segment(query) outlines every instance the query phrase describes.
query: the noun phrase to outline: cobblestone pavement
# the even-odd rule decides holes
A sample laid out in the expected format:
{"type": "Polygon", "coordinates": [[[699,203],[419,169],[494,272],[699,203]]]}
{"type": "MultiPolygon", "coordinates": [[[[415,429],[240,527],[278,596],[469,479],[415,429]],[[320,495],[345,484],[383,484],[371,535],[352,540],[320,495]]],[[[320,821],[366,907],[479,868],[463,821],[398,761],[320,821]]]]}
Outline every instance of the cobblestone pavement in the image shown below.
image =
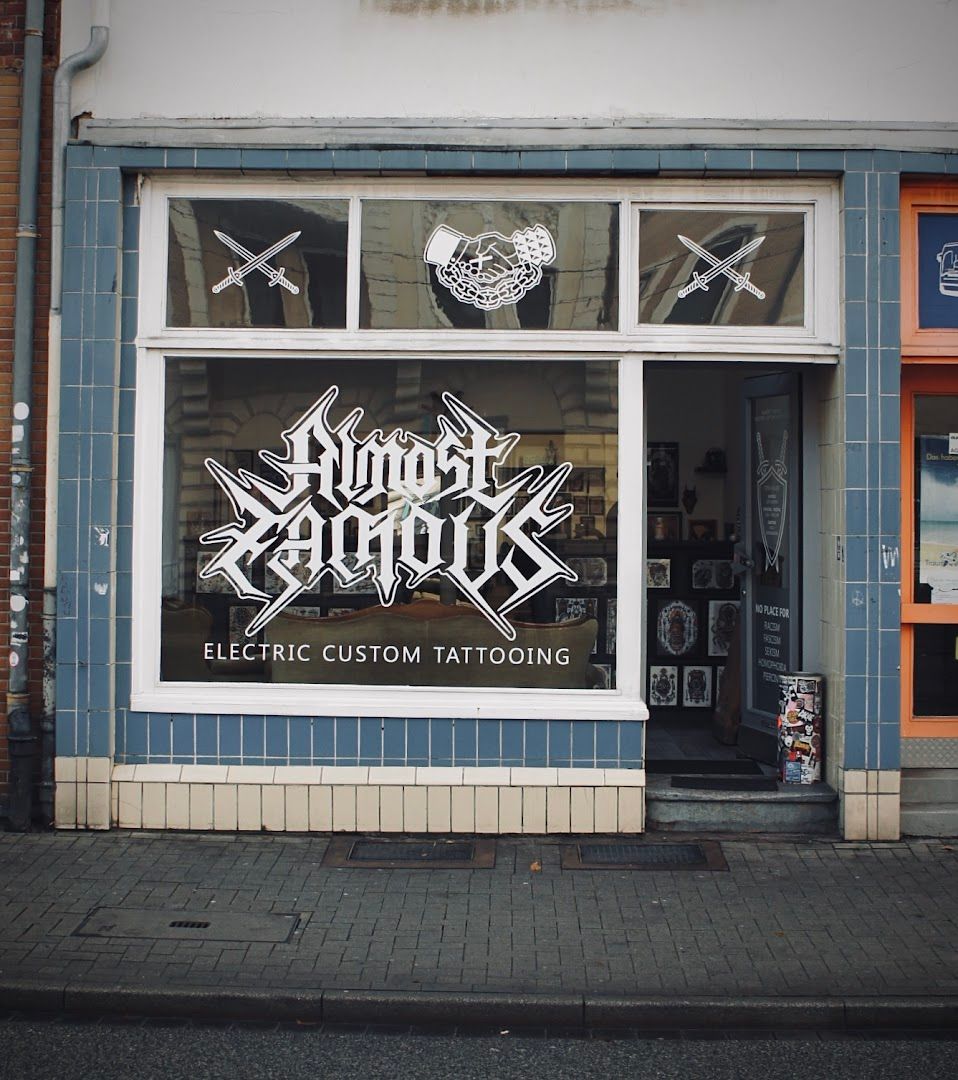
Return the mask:
{"type": "Polygon", "coordinates": [[[560,869],[561,841],[540,838],[500,839],[494,870],[410,870],[334,869],[321,866],[326,837],[111,832],[0,835],[0,979],[67,979],[81,985],[119,983],[216,987],[431,990],[652,995],[957,995],[958,980],[958,851],[941,840],[876,844],[770,838],[722,840],[729,872],[572,871],[560,869]],[[288,944],[70,936],[97,906],[160,910],[298,913],[301,925],[288,944]]]}

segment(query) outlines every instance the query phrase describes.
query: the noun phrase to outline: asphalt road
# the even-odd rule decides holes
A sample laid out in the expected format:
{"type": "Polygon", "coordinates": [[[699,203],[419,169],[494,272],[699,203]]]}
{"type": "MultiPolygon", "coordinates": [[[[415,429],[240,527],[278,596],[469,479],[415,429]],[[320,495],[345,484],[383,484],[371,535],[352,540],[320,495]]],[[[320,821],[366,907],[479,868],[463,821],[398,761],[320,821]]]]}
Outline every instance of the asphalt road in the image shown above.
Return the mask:
{"type": "Polygon", "coordinates": [[[889,1036],[876,1039],[809,1033],[783,1036],[643,1038],[568,1035],[399,1033],[373,1029],[344,1031],[310,1027],[234,1025],[205,1026],[147,1021],[78,1021],[63,1019],[8,1018],[0,1021],[0,1078],[15,1080],[116,1080],[160,1078],[199,1080],[238,1080],[261,1077],[288,1080],[350,1077],[377,1078],[522,1078],[641,1077],[651,1080],[769,1080],[911,1080],[954,1078],[956,1042],[943,1038],[889,1036]]]}

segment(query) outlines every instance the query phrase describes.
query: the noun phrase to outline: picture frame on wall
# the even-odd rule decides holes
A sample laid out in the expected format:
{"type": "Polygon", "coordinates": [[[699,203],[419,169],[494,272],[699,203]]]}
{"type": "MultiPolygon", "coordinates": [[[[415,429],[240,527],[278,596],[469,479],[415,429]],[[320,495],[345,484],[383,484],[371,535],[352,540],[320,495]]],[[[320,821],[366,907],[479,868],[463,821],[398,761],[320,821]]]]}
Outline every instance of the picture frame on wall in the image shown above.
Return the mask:
{"type": "Polygon", "coordinates": [[[682,691],[682,702],[684,708],[709,708],[712,703],[712,670],[710,666],[697,665],[683,666],[682,691]]]}
{"type": "Polygon", "coordinates": [[[555,618],[557,623],[567,622],[585,618],[597,619],[598,599],[594,597],[557,597],[555,601],[555,618]]]}
{"type": "Polygon", "coordinates": [[[662,599],[657,602],[656,619],[656,647],[658,655],[672,657],[685,657],[698,651],[700,633],[698,606],[679,599],[662,599]]]}
{"type": "Polygon", "coordinates": [[[679,442],[654,442],[647,445],[647,505],[651,508],[677,507],[679,495],[679,442]]]}
{"type": "Polygon", "coordinates": [[[713,586],[714,560],[707,559],[701,559],[697,560],[693,560],[691,566],[691,585],[692,589],[698,591],[711,589],[713,586]]]}
{"type": "Polygon", "coordinates": [[[708,602],[708,655],[714,657],[724,657],[728,656],[732,638],[739,618],[741,605],[740,601],[730,600],[713,600],[708,602]]]}
{"type": "Polygon", "coordinates": [[[648,526],[648,541],[651,543],[676,542],[681,540],[681,512],[672,512],[670,513],[649,513],[647,518],[648,526]]]}
{"type": "Polygon", "coordinates": [[[689,519],[688,526],[688,537],[690,541],[707,542],[715,541],[718,539],[717,528],[717,521],[714,519],[689,519]]]}
{"type": "Polygon", "coordinates": [[[649,670],[648,691],[649,702],[650,707],[663,707],[676,706],[678,702],[678,670],[677,666],[659,665],[652,665],[649,670]]]}
{"type": "Polygon", "coordinates": [[[667,558],[648,558],[646,562],[646,586],[650,589],[669,589],[671,582],[671,560],[667,558]]]}
{"type": "Polygon", "coordinates": [[[608,565],[605,558],[594,556],[586,557],[570,557],[567,561],[567,565],[577,576],[579,585],[595,588],[606,586],[608,579],[608,565]]]}

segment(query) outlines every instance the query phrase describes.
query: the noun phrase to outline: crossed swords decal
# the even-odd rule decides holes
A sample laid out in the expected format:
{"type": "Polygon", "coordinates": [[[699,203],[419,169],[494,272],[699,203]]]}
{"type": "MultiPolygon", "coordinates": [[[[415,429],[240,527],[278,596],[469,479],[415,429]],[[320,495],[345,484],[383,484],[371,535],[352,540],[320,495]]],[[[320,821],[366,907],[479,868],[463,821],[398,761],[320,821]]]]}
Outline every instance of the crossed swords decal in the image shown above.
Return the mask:
{"type": "Polygon", "coordinates": [[[765,239],[764,235],[755,238],[738,250],[724,259],[720,259],[688,237],[678,234],[678,240],[687,248],[710,265],[710,269],[703,274],[693,271],[693,280],[680,289],[678,294],[679,298],[684,298],[699,288],[708,292],[708,283],[721,274],[733,283],[735,292],[746,290],[760,300],[765,299],[766,293],[751,282],[749,272],[742,274],[732,267],[761,245],[765,239]]]}
{"type": "Polygon", "coordinates": [[[222,231],[214,230],[216,237],[236,254],[247,261],[238,267],[230,267],[227,276],[212,287],[212,292],[217,295],[231,284],[239,285],[247,275],[256,270],[267,276],[270,288],[279,285],[296,296],[301,290],[286,278],[284,267],[274,268],[270,263],[271,259],[291,244],[301,235],[301,231],[296,231],[276,242],[257,256],[222,231]]]}

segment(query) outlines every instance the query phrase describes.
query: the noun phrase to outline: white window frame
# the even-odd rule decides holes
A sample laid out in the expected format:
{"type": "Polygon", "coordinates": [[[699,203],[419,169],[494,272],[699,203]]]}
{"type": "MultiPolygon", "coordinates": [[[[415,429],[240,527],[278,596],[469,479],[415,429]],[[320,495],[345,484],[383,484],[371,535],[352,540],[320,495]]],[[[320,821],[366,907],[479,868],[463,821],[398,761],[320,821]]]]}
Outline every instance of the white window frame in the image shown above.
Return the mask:
{"type": "Polygon", "coordinates": [[[663,180],[638,184],[509,179],[497,181],[358,180],[349,184],[339,180],[232,181],[193,179],[146,180],[142,192],[139,345],[160,347],[193,343],[240,350],[281,341],[290,349],[342,351],[423,350],[433,352],[554,351],[686,354],[704,354],[735,361],[773,356],[836,363],[840,347],[838,189],[835,181],[776,182],[663,180]],[[608,331],[426,329],[422,330],[359,330],[361,203],[364,198],[466,201],[619,202],[619,329],[608,331]],[[187,198],[337,199],[350,201],[345,329],[191,328],[165,327],[168,199],[187,198]],[[807,324],[803,327],[661,326],[638,324],[638,216],[642,209],[684,209],[805,211],[806,215],[805,279],[807,324]]]}
{"type": "MultiPolygon", "coordinates": [[[[640,692],[640,664],[622,663],[615,690],[553,690],[474,687],[435,687],[398,685],[165,682],[160,679],[162,567],[162,530],[157,528],[156,492],[162,491],[166,359],[187,355],[191,358],[229,356],[239,363],[277,357],[277,351],[246,350],[239,356],[235,350],[141,348],[138,353],[135,464],[134,468],[132,709],[146,711],[306,715],[405,716],[589,719],[644,719],[647,714],[640,692]]],[[[620,425],[618,436],[619,495],[618,536],[641,536],[643,468],[642,391],[642,363],[620,361],[619,357],[590,354],[587,360],[619,360],[619,413],[629,421],[620,425]]],[[[617,580],[618,611],[617,656],[639,656],[643,559],[620,559],[617,580]]],[[[468,354],[445,357],[481,363],[497,356],[468,354]]],[[[515,361],[540,361],[550,358],[543,354],[516,354],[515,361]]],[[[316,356],[318,375],[321,379],[323,356],[316,356]]]]}
{"type": "Polygon", "coordinates": [[[644,720],[649,715],[642,697],[642,640],[645,554],[644,487],[643,359],[708,354],[710,359],[769,361],[770,356],[834,364],[838,351],[838,186],[829,182],[752,185],[744,181],[621,183],[524,181],[375,181],[307,180],[237,181],[163,178],[145,181],[142,189],[140,283],[134,479],[132,709],[190,713],[644,720]],[[617,665],[616,690],[538,690],[502,688],[249,683],[161,682],[159,675],[162,578],[162,534],[156,526],[156,494],[163,486],[165,367],[167,358],[229,356],[238,359],[316,357],[367,356],[428,355],[478,362],[485,360],[614,359],[619,366],[619,538],[638,537],[634,546],[623,542],[617,577],[617,657],[633,658],[617,665]],[[612,331],[359,330],[359,216],[362,197],[481,201],[619,201],[619,329],[612,331]],[[344,330],[165,328],[168,199],[187,198],[332,198],[350,200],[347,272],[347,324],[344,330]],[[806,284],[810,325],[803,329],[638,327],[637,211],[642,206],[659,208],[676,204],[807,208],[806,284]]]}

